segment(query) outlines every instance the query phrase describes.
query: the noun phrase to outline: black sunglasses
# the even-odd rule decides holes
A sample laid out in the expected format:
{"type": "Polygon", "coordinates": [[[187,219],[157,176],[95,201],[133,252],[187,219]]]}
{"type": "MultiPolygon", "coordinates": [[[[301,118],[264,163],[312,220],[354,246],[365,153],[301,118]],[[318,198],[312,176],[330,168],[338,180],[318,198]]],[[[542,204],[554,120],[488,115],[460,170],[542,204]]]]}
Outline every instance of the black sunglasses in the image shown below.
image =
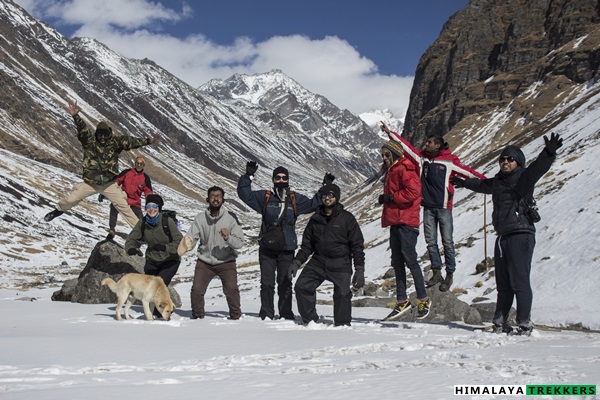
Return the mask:
{"type": "Polygon", "coordinates": [[[335,198],[335,195],[332,193],[323,193],[322,195],[321,193],[321,198],[328,198],[330,199],[335,198]]]}
{"type": "Polygon", "coordinates": [[[508,156],[504,156],[499,158],[499,163],[503,163],[504,161],[508,161],[510,163],[514,162],[516,160],[512,157],[508,156]]]}

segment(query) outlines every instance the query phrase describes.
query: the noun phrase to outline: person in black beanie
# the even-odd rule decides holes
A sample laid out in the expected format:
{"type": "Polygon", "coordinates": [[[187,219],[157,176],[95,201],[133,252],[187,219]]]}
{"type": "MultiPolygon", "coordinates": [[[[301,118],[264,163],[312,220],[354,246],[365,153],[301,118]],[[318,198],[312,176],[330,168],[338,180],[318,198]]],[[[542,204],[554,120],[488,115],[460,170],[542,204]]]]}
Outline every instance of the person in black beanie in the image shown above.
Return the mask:
{"type": "Polygon", "coordinates": [[[516,296],[517,310],[516,322],[518,326],[515,334],[530,335],[533,327],[531,320],[531,311],[533,296],[530,280],[531,263],[535,244],[535,226],[536,218],[530,212],[535,184],[550,168],[556,156],[556,150],[562,146],[562,138],[552,132],[550,140],[544,135],[545,146],[535,161],[526,167],[526,159],[520,148],[513,145],[508,146],[503,150],[498,159],[500,170],[493,178],[483,180],[475,178],[465,180],[457,177],[452,177],[452,184],[456,187],[463,187],[479,193],[491,194],[493,203],[492,223],[498,236],[495,244],[494,257],[497,292],[497,301],[493,321],[497,333],[514,333],[508,321],[509,311],[516,296]]]}
{"type": "Polygon", "coordinates": [[[350,289],[350,282],[356,288],[362,288],[365,283],[364,272],[365,268],[364,239],[359,225],[353,214],[345,210],[340,201],[340,189],[337,185],[330,183],[323,186],[320,190],[321,198],[323,203],[310,219],[303,233],[302,244],[288,272],[288,278],[291,280],[304,263],[310,258],[309,262],[302,271],[295,285],[295,290],[298,307],[303,323],[318,322],[319,317],[316,311],[316,290],[326,279],[334,284],[334,326],[351,325],[352,293],[350,289]],[[352,262],[355,272],[352,278],[352,262]]]}
{"type": "MultiPolygon", "coordinates": [[[[288,270],[292,262],[297,245],[297,236],[295,230],[296,219],[298,215],[312,213],[322,204],[318,191],[311,199],[290,189],[288,170],[282,166],[275,168],[272,174],[273,190],[252,190],[251,185],[258,168],[257,161],[248,161],[246,165],[246,173],[239,178],[237,192],[240,199],[251,208],[262,215],[262,222],[258,240],[259,248],[259,259],[261,274],[261,287],[260,291],[261,303],[259,315],[262,319],[275,319],[274,294],[277,285],[279,317],[291,320],[296,319],[292,310],[292,281],[288,277],[288,270]]],[[[335,178],[332,174],[326,173],[323,183],[331,183],[335,178]]]]}
{"type": "MultiPolygon", "coordinates": [[[[141,256],[140,246],[145,242],[147,246],[145,256],[144,274],[161,277],[167,287],[179,268],[181,259],[177,252],[178,247],[183,237],[175,220],[162,211],[164,204],[162,197],[156,194],[151,194],[146,197],[145,209],[147,214],[139,220],[128,236],[125,242],[125,251],[132,256],[136,255],[141,256]]],[[[154,317],[160,317],[160,313],[155,309],[154,317]]]]}

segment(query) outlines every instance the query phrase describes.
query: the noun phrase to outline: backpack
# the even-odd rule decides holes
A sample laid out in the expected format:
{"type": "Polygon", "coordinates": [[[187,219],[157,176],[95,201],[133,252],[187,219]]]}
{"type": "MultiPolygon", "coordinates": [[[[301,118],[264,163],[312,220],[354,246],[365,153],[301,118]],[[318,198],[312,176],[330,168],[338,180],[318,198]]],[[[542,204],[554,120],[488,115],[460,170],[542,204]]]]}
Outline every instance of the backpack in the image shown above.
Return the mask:
{"type": "MultiPolygon", "coordinates": [[[[162,225],[163,231],[168,237],[170,243],[173,239],[169,228],[168,223],[169,218],[172,218],[177,225],[178,229],[180,229],[180,222],[177,220],[176,211],[170,210],[162,210],[161,212],[163,216],[162,219],[162,225]]],[[[141,227],[142,239],[144,238],[145,227],[147,223],[144,217],[141,227]]]]}
{"type": "MultiPolygon", "coordinates": [[[[294,218],[297,218],[298,214],[297,211],[297,207],[295,193],[294,191],[290,191],[289,196],[289,197],[292,201],[293,208],[294,214],[294,218]]],[[[266,211],[267,204],[272,194],[272,190],[267,190],[265,194],[264,203],[262,210],[262,214],[264,218],[266,211]]]]}
{"type": "Polygon", "coordinates": [[[280,216],[276,225],[274,226],[267,226],[265,221],[267,204],[273,192],[269,190],[265,194],[265,199],[262,211],[263,224],[261,228],[262,236],[262,246],[267,249],[274,251],[281,251],[285,245],[285,236],[283,230],[283,226],[285,223],[287,216],[287,211],[288,199],[292,199],[294,214],[294,218],[297,218],[297,213],[295,193],[291,190],[284,202],[284,211],[280,216]]]}

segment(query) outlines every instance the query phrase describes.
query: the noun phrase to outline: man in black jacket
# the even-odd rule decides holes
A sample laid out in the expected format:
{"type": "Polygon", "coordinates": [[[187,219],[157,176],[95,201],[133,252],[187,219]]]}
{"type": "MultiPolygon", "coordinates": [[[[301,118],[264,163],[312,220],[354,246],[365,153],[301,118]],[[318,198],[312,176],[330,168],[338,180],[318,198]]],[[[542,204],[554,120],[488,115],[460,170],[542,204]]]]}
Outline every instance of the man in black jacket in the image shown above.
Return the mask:
{"type": "Polygon", "coordinates": [[[497,302],[493,321],[496,332],[510,333],[513,329],[508,323],[508,315],[515,296],[517,301],[517,334],[530,336],[532,328],[530,316],[533,296],[530,281],[531,262],[535,245],[535,237],[534,216],[529,212],[532,204],[535,184],[550,168],[556,156],[556,151],[563,145],[559,135],[552,133],[550,140],[544,135],[545,147],[534,162],[525,168],[525,156],[519,147],[511,145],[505,148],[499,158],[500,171],[492,178],[483,180],[473,178],[464,180],[457,177],[452,177],[452,182],[455,187],[464,187],[479,193],[492,194],[493,208],[492,221],[498,237],[495,244],[494,256],[497,293],[497,302]]]}
{"type": "Polygon", "coordinates": [[[339,203],[340,197],[340,190],[337,185],[330,183],[323,186],[320,191],[323,204],[310,219],[303,234],[301,248],[296,255],[288,273],[290,281],[301,266],[312,255],[311,259],[301,273],[295,285],[295,289],[299,312],[305,325],[311,321],[317,322],[319,317],[316,311],[316,290],[326,279],[334,284],[334,326],[351,325],[351,303],[352,293],[350,289],[350,282],[356,288],[362,288],[365,282],[364,273],[365,264],[364,245],[364,238],[355,217],[349,212],[343,209],[343,205],[339,203]],[[355,274],[352,278],[352,260],[354,264],[355,274]]]}

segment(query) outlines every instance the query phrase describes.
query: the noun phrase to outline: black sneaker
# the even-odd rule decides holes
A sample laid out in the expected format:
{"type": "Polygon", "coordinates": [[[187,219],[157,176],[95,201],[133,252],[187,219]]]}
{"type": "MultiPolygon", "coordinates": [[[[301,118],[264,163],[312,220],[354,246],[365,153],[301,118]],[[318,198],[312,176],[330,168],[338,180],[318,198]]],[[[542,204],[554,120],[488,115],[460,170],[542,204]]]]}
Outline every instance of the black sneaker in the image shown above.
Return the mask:
{"type": "Polygon", "coordinates": [[[398,302],[390,314],[381,321],[393,321],[398,319],[412,308],[412,305],[408,299],[403,302],[398,302]]]}
{"type": "Polygon", "coordinates": [[[64,213],[65,212],[61,211],[55,209],[44,216],[44,220],[47,222],[49,222],[56,218],[64,213]]]}
{"type": "Polygon", "coordinates": [[[417,319],[422,319],[428,316],[430,309],[431,305],[431,301],[428,297],[424,300],[418,300],[417,298],[417,319]]]}

